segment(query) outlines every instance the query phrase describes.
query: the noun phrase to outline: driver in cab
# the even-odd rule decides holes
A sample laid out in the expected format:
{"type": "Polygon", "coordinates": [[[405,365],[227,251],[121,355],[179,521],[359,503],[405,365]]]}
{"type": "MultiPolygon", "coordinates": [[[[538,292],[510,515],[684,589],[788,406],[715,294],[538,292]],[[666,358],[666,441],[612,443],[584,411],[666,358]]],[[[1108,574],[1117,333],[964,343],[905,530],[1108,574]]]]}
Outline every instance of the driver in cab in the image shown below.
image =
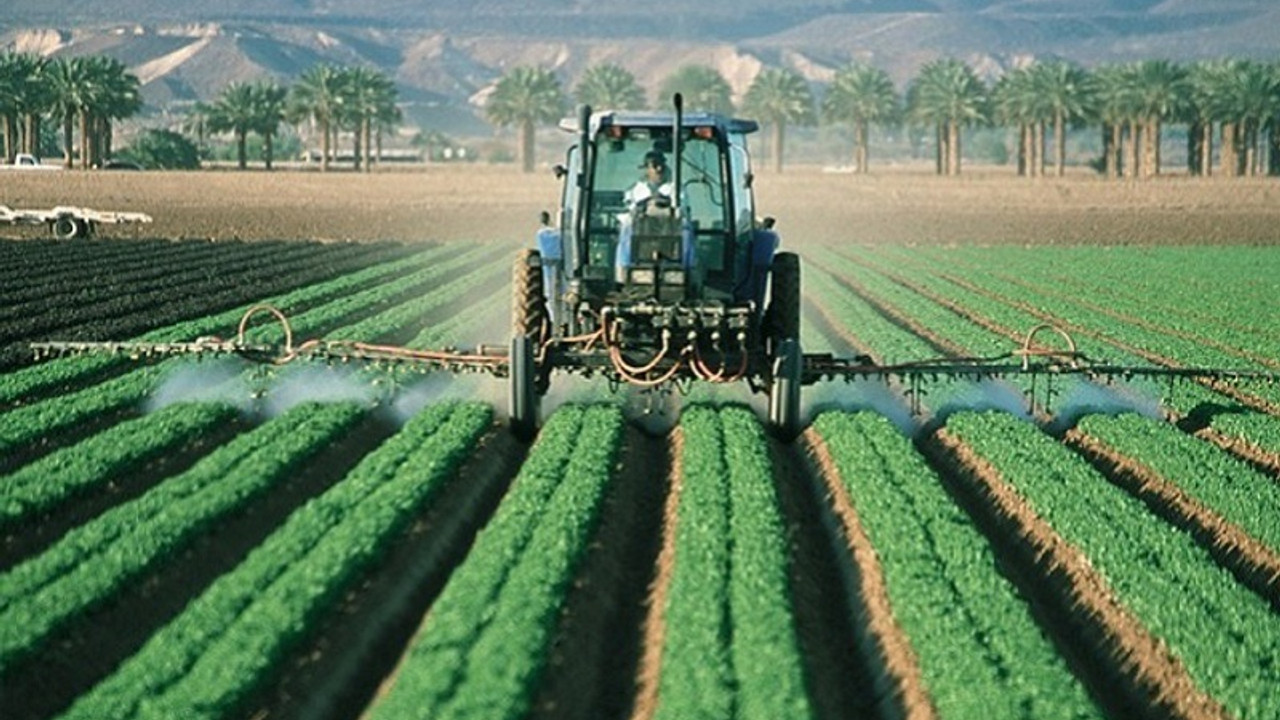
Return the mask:
{"type": "MultiPolygon", "coordinates": [[[[627,270],[631,262],[631,245],[635,216],[662,209],[670,208],[675,190],[665,155],[661,151],[653,150],[646,153],[639,167],[643,172],[642,178],[623,194],[628,212],[619,216],[619,235],[616,251],[615,263],[616,281],[620,283],[625,282],[627,270]]],[[[693,263],[693,249],[691,237],[686,237],[682,254],[685,267],[691,267],[693,263]]]]}

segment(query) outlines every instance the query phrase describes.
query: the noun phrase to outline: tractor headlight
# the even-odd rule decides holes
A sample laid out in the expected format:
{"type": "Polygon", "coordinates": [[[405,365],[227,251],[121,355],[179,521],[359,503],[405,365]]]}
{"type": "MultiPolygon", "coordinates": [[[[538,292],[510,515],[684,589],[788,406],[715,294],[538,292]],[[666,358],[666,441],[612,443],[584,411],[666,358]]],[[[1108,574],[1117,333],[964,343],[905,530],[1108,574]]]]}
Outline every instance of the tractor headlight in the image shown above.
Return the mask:
{"type": "Polygon", "coordinates": [[[655,282],[655,271],[651,268],[633,268],[629,270],[629,279],[632,284],[653,285],[655,282]]]}
{"type": "Polygon", "coordinates": [[[668,285],[683,286],[687,275],[683,269],[667,269],[662,272],[662,285],[668,285]]]}

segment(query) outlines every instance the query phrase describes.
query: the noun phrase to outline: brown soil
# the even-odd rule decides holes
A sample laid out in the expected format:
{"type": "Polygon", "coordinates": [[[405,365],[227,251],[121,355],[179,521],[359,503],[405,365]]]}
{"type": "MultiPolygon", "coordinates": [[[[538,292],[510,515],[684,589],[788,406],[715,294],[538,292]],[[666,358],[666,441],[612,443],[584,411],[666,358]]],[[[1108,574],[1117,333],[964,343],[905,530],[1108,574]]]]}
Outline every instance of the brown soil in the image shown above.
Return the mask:
{"type": "Polygon", "coordinates": [[[1028,597],[1051,637],[1100,702],[1116,716],[1162,718],[1227,718],[1226,710],[1196,686],[1183,665],[1159,638],[1152,635],[1116,598],[1112,590],[1082,552],[1058,535],[1001,476],[997,470],[962,442],[941,428],[922,445],[967,510],[991,539],[1003,561],[1011,564],[1014,581],[1028,597]]]}
{"type": "Polygon", "coordinates": [[[586,558],[577,572],[572,589],[561,611],[561,617],[532,710],[526,716],[527,720],[600,720],[629,717],[635,702],[637,672],[643,648],[648,591],[654,584],[668,494],[665,470],[669,461],[667,437],[649,435],[633,425],[625,428],[622,453],[586,558]]]}
{"type": "MultiPolygon", "coordinates": [[[[941,178],[921,169],[879,171],[869,176],[827,173],[813,168],[792,167],[784,173],[760,172],[755,183],[758,214],[777,216],[784,243],[801,247],[808,242],[904,243],[1159,244],[1280,242],[1280,183],[1268,178],[1246,179],[1170,177],[1144,183],[1110,182],[1086,173],[1033,181],[1015,178],[1008,169],[967,169],[961,178],[941,178]]],[[[149,213],[156,220],[152,225],[103,227],[103,236],[229,238],[273,238],[441,240],[532,242],[538,210],[555,210],[560,186],[549,171],[523,175],[510,166],[473,165],[388,170],[371,173],[296,171],[107,172],[5,173],[3,203],[16,208],[47,208],[64,205],[149,213]]],[[[0,227],[0,236],[43,236],[44,228],[0,227]]]]}
{"type": "Polygon", "coordinates": [[[642,652],[636,674],[637,690],[630,720],[650,720],[657,710],[662,653],[665,642],[666,627],[664,615],[675,562],[677,512],[683,485],[682,460],[684,441],[683,431],[678,427],[671,432],[668,490],[662,513],[661,542],[647,601],[647,612],[643,626],[642,652]]]}
{"type": "Polygon", "coordinates": [[[854,566],[854,588],[860,611],[858,625],[865,628],[863,654],[880,661],[880,671],[873,681],[878,695],[889,705],[880,709],[887,715],[912,719],[937,718],[937,712],[925,687],[918,661],[907,637],[894,618],[881,566],[822,438],[811,429],[807,429],[802,440],[808,447],[836,516],[854,566]]]}
{"type": "Polygon", "coordinates": [[[1158,514],[1177,526],[1185,528],[1244,584],[1269,601],[1275,609],[1280,610],[1280,554],[1246,533],[1241,527],[1230,522],[1145,465],[1120,453],[1100,440],[1077,430],[1066,432],[1065,441],[1103,470],[1108,477],[1142,500],[1158,514]]]}

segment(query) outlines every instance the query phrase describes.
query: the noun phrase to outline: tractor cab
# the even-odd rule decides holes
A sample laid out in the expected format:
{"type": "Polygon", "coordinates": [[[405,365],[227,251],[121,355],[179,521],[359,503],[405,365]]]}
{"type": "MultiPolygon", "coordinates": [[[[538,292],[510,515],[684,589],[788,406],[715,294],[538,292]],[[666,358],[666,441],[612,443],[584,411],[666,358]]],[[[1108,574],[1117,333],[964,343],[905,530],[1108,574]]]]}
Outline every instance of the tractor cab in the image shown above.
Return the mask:
{"type": "Polygon", "coordinates": [[[770,424],[784,437],[798,432],[802,356],[799,348],[800,282],[798,257],[776,252],[778,241],[768,220],[757,226],[746,137],[758,128],[754,121],[683,111],[680,95],[674,96],[674,113],[581,111],[560,126],[578,137],[557,173],[562,180],[558,228],[539,232],[559,232],[559,260],[544,260],[536,250],[521,251],[513,270],[513,331],[510,355],[512,427],[522,436],[531,436],[537,423],[539,399],[548,389],[553,371],[605,376],[613,386],[628,385],[644,389],[687,388],[690,382],[745,383],[755,392],[770,393],[770,424]]]}
{"type": "Polygon", "coordinates": [[[751,265],[761,254],[755,244],[773,243],[771,234],[756,227],[746,136],[757,129],[756,122],[703,113],[584,112],[577,118],[561,122],[562,129],[579,134],[579,141],[568,151],[561,202],[560,231],[563,239],[565,298],[547,298],[550,303],[569,301],[564,313],[552,313],[569,321],[568,333],[579,332],[576,303],[585,302],[594,312],[609,303],[649,300],[666,304],[761,305],[764,289],[751,265]]]}

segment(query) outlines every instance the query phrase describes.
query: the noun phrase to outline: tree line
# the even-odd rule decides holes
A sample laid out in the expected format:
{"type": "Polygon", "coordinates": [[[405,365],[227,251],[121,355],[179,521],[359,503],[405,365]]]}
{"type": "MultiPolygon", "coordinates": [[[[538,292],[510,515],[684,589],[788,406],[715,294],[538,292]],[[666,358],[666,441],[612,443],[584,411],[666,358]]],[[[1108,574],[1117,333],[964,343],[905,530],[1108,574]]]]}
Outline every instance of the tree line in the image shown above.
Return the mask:
{"type": "MultiPolygon", "coordinates": [[[[865,173],[870,165],[871,127],[923,129],[933,135],[937,173],[960,174],[964,128],[1001,127],[1016,131],[1017,173],[1030,177],[1065,173],[1067,129],[1097,128],[1103,150],[1097,167],[1109,177],[1148,178],[1161,172],[1161,135],[1171,122],[1187,127],[1186,165],[1191,175],[1280,175],[1280,64],[1228,58],[1185,64],[1156,59],[1086,68],[1061,60],[1039,61],[1011,70],[989,84],[971,67],[956,59],[939,59],[926,64],[901,91],[883,69],[857,62],[838,69],[830,82],[817,87],[792,70],[769,66],[759,72],[736,108],[730,84],[714,67],[684,65],[661,82],[657,102],[652,104],[634,74],[613,62],[589,67],[569,93],[555,71],[537,66],[517,66],[499,78],[484,108],[488,119],[499,127],[516,127],[518,157],[524,170],[533,170],[535,129],[565,117],[571,100],[598,108],[629,110],[664,104],[675,92],[683,93],[688,109],[731,114],[739,111],[760,121],[768,129],[771,166],[782,170],[787,127],[822,123],[847,127],[852,132],[854,172],[865,173]]],[[[207,132],[234,136],[239,167],[246,167],[246,139],[251,132],[262,137],[265,164],[271,168],[273,140],[282,122],[313,122],[321,138],[320,166],[327,171],[340,131],[352,131],[355,168],[369,169],[386,132],[402,122],[394,81],[376,69],[323,64],[312,67],[287,88],[272,80],[229,84],[213,102],[197,104],[185,127],[202,141],[207,132]]],[[[102,56],[43,58],[27,53],[0,53],[0,122],[6,159],[20,152],[38,153],[42,122],[60,124],[64,166],[95,167],[111,155],[112,122],[133,116],[142,108],[138,80],[117,60],[102,56]]]]}
{"type": "MultiPolygon", "coordinates": [[[[712,67],[693,65],[681,68],[661,84],[661,99],[681,91],[689,108],[728,114],[740,110],[769,128],[771,164],[782,169],[785,131],[789,125],[838,124],[852,129],[854,172],[865,173],[869,166],[871,126],[924,128],[935,136],[936,173],[951,176],[961,172],[963,128],[971,127],[1006,127],[1016,131],[1017,173],[1031,178],[1051,173],[1064,174],[1067,129],[1095,127],[1101,132],[1103,152],[1097,164],[1108,177],[1146,179],[1161,172],[1161,132],[1169,122],[1187,126],[1187,166],[1191,175],[1280,175],[1280,64],[1226,58],[1184,65],[1160,59],[1105,65],[1090,70],[1062,60],[1039,61],[1011,70],[989,85],[970,66],[954,58],[928,62],[901,92],[883,69],[857,62],[839,69],[818,95],[813,85],[789,68],[763,68],[745,93],[741,108],[735,108],[729,83],[712,67]]],[[[486,111],[496,125],[517,125],[520,151],[526,171],[532,168],[533,126],[562,117],[569,99],[554,71],[530,66],[515,68],[500,79],[486,111]]],[[[635,76],[614,63],[590,67],[572,91],[573,99],[597,108],[644,109],[648,101],[635,76]]]]}
{"type": "MultiPolygon", "coordinates": [[[[184,127],[202,142],[206,134],[231,134],[235,140],[239,168],[247,167],[246,141],[251,132],[263,139],[263,158],[268,169],[272,167],[273,141],[282,122],[315,122],[322,139],[321,168],[327,171],[340,130],[353,131],[354,167],[370,169],[370,159],[380,150],[383,133],[401,121],[397,89],[389,77],[375,69],[321,64],[309,69],[289,88],[271,80],[229,83],[214,101],[196,104],[184,127]]],[[[96,168],[112,156],[112,122],[135,116],[141,109],[140,82],[120,61],[104,56],[43,58],[29,53],[0,53],[0,120],[4,157],[10,163],[18,152],[39,155],[42,124],[49,120],[62,124],[61,143],[64,167],[96,168]]]]}

